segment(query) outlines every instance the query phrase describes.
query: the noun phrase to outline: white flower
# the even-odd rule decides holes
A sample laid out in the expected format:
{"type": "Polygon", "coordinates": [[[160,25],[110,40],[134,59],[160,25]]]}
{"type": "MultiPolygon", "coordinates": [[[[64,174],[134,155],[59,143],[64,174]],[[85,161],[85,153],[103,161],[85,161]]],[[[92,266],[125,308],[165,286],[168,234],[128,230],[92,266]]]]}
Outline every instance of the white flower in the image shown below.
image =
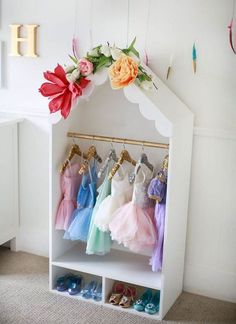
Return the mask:
{"type": "Polygon", "coordinates": [[[140,87],[144,89],[145,90],[152,90],[153,86],[153,85],[152,81],[150,81],[144,80],[146,81],[143,81],[140,83],[140,87]]]}
{"type": "Polygon", "coordinates": [[[74,65],[70,65],[70,66],[65,67],[65,72],[68,73],[72,73],[72,72],[75,68],[75,66],[74,65]]]}
{"type": "Polygon", "coordinates": [[[80,73],[79,69],[75,69],[72,73],[72,75],[75,79],[76,80],[79,78],[80,74],[80,73]]]}
{"type": "Polygon", "coordinates": [[[72,77],[72,73],[68,73],[67,72],[66,77],[69,83],[70,82],[75,82],[75,80],[73,76],[72,77]]]}
{"type": "Polygon", "coordinates": [[[120,59],[118,58],[122,55],[122,51],[114,46],[110,48],[110,52],[113,59],[115,60],[120,59]]]}
{"type": "Polygon", "coordinates": [[[67,73],[66,76],[67,80],[70,82],[74,82],[78,79],[80,75],[80,71],[77,69],[73,69],[75,70],[71,73],[67,73]]]}
{"type": "Polygon", "coordinates": [[[93,48],[95,49],[92,49],[89,53],[90,56],[99,57],[99,52],[98,48],[93,48]]]}
{"type": "Polygon", "coordinates": [[[106,56],[106,57],[110,57],[111,55],[111,50],[109,46],[110,45],[102,45],[101,49],[100,47],[100,52],[106,56]]]}

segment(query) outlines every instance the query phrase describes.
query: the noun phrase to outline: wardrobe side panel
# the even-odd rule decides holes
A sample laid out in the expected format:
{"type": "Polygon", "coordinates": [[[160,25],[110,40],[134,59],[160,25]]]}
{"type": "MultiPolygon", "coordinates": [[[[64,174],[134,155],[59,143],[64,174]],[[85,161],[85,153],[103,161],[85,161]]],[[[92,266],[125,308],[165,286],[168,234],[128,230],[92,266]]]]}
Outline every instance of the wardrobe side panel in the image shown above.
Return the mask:
{"type": "Polygon", "coordinates": [[[50,149],[50,193],[51,197],[50,216],[50,227],[51,231],[50,244],[50,257],[52,261],[58,257],[62,255],[69,249],[73,246],[73,242],[63,239],[63,231],[59,231],[54,229],[55,223],[57,210],[60,200],[61,196],[60,183],[60,173],[59,171],[62,164],[66,158],[69,150],[72,144],[72,140],[67,137],[67,132],[77,124],[77,115],[72,115],[74,116],[69,116],[66,120],[62,120],[57,124],[52,126],[51,130],[50,149]]]}
{"type": "Polygon", "coordinates": [[[0,126],[0,150],[1,154],[0,163],[1,176],[0,185],[0,244],[2,244],[9,240],[15,238],[17,233],[19,223],[18,210],[18,157],[17,124],[12,125],[8,125],[0,126]]]}
{"type": "Polygon", "coordinates": [[[185,251],[186,235],[188,208],[190,177],[192,148],[193,126],[193,119],[190,115],[189,119],[181,124],[177,124],[173,129],[173,136],[170,140],[169,165],[167,195],[166,215],[165,226],[165,234],[163,262],[164,286],[161,311],[162,317],[166,314],[177,298],[182,291],[183,282],[185,251]]]}

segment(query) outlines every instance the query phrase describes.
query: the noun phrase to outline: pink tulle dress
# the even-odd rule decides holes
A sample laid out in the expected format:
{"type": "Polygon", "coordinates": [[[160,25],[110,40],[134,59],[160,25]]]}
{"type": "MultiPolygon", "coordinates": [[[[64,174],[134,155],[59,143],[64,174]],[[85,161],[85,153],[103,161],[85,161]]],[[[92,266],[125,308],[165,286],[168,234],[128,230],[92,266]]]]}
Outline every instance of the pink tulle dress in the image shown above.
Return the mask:
{"type": "Polygon", "coordinates": [[[109,227],[112,239],[117,241],[120,245],[122,242],[124,246],[135,252],[149,251],[154,248],[156,241],[156,229],[154,223],[154,206],[152,201],[148,197],[147,190],[153,174],[145,165],[141,164],[139,172],[135,177],[133,196],[131,201],[115,211],[113,215],[113,219],[110,223],[109,227]]]}
{"type": "Polygon", "coordinates": [[[76,208],[76,203],[77,205],[76,199],[81,180],[81,176],[78,172],[80,168],[80,163],[69,164],[69,165],[61,176],[61,194],[62,194],[60,203],[59,204],[57,212],[55,225],[55,229],[60,230],[67,230],[69,223],[70,218],[73,212],[76,208]]]}
{"type": "Polygon", "coordinates": [[[105,232],[109,230],[109,225],[113,218],[113,212],[132,199],[133,185],[129,183],[129,178],[127,170],[122,166],[112,179],[111,184],[111,194],[104,199],[101,203],[98,209],[94,219],[94,223],[100,230],[105,232]]]}

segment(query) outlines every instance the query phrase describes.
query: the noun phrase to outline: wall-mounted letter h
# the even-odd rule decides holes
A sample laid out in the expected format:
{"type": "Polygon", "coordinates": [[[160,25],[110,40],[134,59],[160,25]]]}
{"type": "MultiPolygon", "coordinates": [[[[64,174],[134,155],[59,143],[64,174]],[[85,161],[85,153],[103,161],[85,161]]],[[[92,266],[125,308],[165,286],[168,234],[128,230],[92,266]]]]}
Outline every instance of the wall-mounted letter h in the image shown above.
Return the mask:
{"type": "Polygon", "coordinates": [[[27,31],[27,37],[24,38],[20,37],[20,32],[21,28],[23,25],[16,24],[12,24],[11,26],[10,24],[11,32],[11,51],[10,55],[13,56],[23,56],[23,55],[20,51],[20,43],[22,42],[26,42],[27,44],[27,50],[25,55],[24,56],[30,57],[36,57],[38,56],[36,52],[36,30],[38,26],[39,25],[24,25],[27,31]]]}

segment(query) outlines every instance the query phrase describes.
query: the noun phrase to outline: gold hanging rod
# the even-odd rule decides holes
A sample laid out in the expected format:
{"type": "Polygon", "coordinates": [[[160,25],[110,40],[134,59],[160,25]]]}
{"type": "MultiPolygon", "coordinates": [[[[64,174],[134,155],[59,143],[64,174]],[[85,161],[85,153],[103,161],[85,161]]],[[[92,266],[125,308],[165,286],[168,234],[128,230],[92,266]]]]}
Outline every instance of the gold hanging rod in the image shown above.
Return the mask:
{"type": "Polygon", "coordinates": [[[127,144],[144,146],[149,147],[153,147],[157,148],[168,149],[169,148],[169,144],[161,143],[146,141],[129,139],[116,137],[112,137],[97,135],[93,135],[85,134],[74,132],[68,132],[67,135],[68,137],[75,138],[86,139],[90,140],[103,141],[113,143],[118,143],[127,144]]]}

